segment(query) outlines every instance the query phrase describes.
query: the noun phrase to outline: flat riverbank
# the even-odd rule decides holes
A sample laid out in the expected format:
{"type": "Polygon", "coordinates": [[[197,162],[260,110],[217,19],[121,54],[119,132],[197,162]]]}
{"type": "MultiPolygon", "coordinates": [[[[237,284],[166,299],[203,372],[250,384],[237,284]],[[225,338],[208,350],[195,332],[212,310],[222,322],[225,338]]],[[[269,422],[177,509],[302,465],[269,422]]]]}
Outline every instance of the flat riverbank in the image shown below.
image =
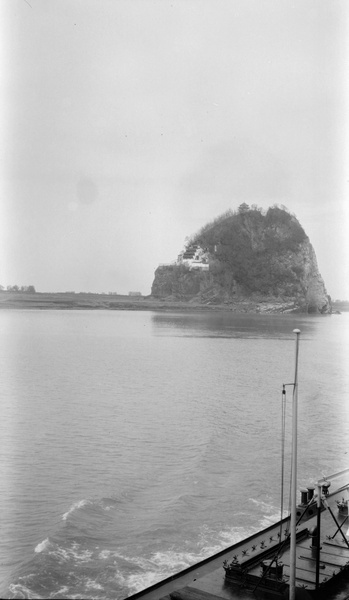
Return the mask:
{"type": "MultiPolygon", "coordinates": [[[[230,311],[240,313],[280,313],[295,312],[291,303],[276,303],[272,301],[254,301],[242,300],[238,302],[222,304],[202,304],[196,301],[185,301],[170,299],[157,299],[151,296],[136,296],[105,294],[62,292],[53,293],[0,291],[0,309],[5,309],[80,310],[161,310],[166,311],[183,310],[230,311]]],[[[349,303],[345,302],[338,303],[332,302],[333,311],[349,310],[349,303]]]]}
{"type": "Polygon", "coordinates": [[[48,309],[52,310],[57,309],[62,310],[66,309],[77,310],[177,310],[191,309],[192,310],[215,310],[219,309],[231,310],[231,306],[223,305],[206,305],[195,302],[190,302],[171,300],[164,300],[156,299],[150,296],[135,296],[68,292],[64,293],[18,292],[0,291],[0,309],[48,309]]]}

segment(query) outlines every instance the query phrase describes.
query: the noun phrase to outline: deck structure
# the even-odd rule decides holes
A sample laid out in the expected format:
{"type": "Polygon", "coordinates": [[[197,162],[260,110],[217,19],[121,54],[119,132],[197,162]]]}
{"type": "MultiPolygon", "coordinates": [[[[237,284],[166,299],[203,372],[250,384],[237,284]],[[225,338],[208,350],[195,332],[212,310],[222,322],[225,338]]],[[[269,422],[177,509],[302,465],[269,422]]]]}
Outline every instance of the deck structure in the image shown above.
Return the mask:
{"type": "MultiPolygon", "coordinates": [[[[129,597],[129,600],[143,599],[152,600],[241,600],[256,597],[272,599],[289,597],[290,566],[290,516],[281,521],[218,553],[197,564],[129,597]]],[[[348,595],[343,597],[349,598],[349,520],[348,513],[349,483],[343,483],[331,494],[324,480],[320,506],[321,520],[317,510],[317,501],[315,496],[300,503],[297,508],[298,521],[296,535],[296,578],[297,598],[328,599],[337,583],[348,583],[348,595]]]]}

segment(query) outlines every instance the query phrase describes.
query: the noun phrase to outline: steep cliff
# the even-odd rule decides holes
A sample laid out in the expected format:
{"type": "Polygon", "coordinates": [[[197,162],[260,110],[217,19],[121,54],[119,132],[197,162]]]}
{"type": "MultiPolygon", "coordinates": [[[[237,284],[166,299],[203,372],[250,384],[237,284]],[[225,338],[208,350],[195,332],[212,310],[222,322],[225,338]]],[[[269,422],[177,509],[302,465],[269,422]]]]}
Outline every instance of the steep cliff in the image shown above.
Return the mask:
{"type": "Polygon", "coordinates": [[[152,288],[152,297],[184,300],[204,304],[229,304],[233,310],[260,311],[276,311],[331,312],[331,303],[317,265],[314,249],[298,220],[285,209],[275,206],[265,211],[242,204],[237,212],[229,211],[204,227],[194,236],[175,264],[161,266],[156,270],[152,288]]]}

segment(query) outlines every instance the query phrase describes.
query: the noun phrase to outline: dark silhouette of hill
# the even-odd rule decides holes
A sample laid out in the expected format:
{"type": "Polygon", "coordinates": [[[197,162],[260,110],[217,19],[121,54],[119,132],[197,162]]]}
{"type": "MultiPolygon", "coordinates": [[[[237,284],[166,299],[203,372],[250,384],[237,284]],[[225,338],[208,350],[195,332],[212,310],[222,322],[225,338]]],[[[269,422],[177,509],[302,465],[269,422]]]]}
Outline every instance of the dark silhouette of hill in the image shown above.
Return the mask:
{"type": "Polygon", "coordinates": [[[284,207],[274,206],[265,211],[255,206],[250,207],[246,204],[242,204],[237,211],[230,210],[205,226],[191,238],[176,264],[160,266],[156,271],[151,294],[156,298],[176,298],[180,300],[194,300],[203,303],[222,303],[229,304],[237,309],[243,304],[250,310],[331,312],[331,303],[317,265],[315,253],[307,235],[298,220],[284,207]]]}

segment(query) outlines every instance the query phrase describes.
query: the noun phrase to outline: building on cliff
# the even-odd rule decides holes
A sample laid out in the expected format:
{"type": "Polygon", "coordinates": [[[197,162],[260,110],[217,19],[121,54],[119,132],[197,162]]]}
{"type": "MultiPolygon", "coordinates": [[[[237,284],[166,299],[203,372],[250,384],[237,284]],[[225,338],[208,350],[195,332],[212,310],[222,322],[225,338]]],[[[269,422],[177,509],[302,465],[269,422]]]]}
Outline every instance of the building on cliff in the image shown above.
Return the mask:
{"type": "Polygon", "coordinates": [[[190,245],[178,256],[177,265],[184,265],[188,266],[190,271],[193,270],[209,271],[209,263],[208,259],[207,252],[198,245],[190,245]]]}

